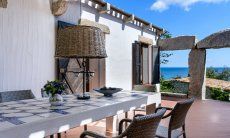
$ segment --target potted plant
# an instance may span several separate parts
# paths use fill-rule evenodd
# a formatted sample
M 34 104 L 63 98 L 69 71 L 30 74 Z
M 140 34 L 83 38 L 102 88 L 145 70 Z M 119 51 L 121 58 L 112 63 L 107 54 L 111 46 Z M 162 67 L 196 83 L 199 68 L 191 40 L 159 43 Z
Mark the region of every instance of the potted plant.
M 55 80 L 57 81 L 48 81 L 45 85 L 43 89 L 47 94 L 48 96 L 49 94 L 49 101 L 52 107 L 53 106 L 59 106 L 63 104 L 63 97 L 60 95 L 64 92 L 65 88 L 64 84 L 62 82 Z

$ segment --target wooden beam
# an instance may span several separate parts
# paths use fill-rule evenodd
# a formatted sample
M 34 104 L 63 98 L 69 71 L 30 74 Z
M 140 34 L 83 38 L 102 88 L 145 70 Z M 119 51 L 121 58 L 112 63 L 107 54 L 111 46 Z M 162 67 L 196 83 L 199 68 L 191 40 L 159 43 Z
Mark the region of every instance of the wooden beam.
M 106 11 L 112 11 L 116 12 L 125 17 L 125 19 L 127 22 L 134 21 L 134 20 L 141 23 L 142 25 L 146 25 L 147 26 L 151 25 L 150 29 L 154 31 L 155 33 L 155 29 L 158 36 L 163 33 L 163 28 L 161 28 L 146 21 L 129 13 L 125 12 L 125 11 L 118 8 L 105 2 L 101 0 L 90 0 L 92 3 L 97 4 L 101 7 L 103 8 L 99 9 L 99 12 L 104 13 L 106 13 Z M 78 0 L 55 0 L 55 2 L 53 2 L 52 10 L 54 15 L 57 16 L 59 16 L 65 13 L 67 9 L 68 6 L 67 3 L 73 1 L 80 1 Z M 109 8 L 110 6 L 110 10 Z M 140 27 L 142 27 L 141 25 Z M 154 29 L 151 29 L 152 28 Z
M 111 7 L 109 3 L 106 3 L 106 5 L 102 7 L 101 8 L 99 11 L 100 14 L 102 14 L 106 13 L 111 10 Z
M 5 8 L 7 8 L 7 4 L 8 4 L 7 0 L 0 0 L 0 7 Z
M 158 42 L 158 46 L 159 46 L 161 51 L 165 51 L 178 50 L 185 50 L 194 49 L 196 46 L 196 37 L 194 36 L 181 36 L 177 37 L 164 39 L 159 39 Z
M 143 28 L 146 29 L 151 29 L 152 31 L 153 27 L 151 23 L 147 25 L 143 25 Z
M 127 17 L 124 19 L 126 23 L 130 22 L 135 20 L 135 16 L 133 14 L 129 17 Z

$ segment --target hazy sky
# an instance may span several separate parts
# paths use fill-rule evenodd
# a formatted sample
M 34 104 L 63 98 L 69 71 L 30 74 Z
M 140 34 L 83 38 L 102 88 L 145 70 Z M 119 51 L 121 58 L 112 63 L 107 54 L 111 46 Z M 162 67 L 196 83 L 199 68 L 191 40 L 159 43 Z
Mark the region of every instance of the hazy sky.
M 212 33 L 228 28 L 230 28 L 230 0 L 105 0 L 108 2 L 122 9 L 146 20 L 169 31 L 174 37 L 180 35 L 195 35 L 200 40 Z M 211 50 L 207 50 L 207 66 L 214 66 L 218 67 L 229 66 L 230 68 L 230 48 L 225 49 Z M 175 52 L 170 52 L 174 55 L 168 59 L 171 61 L 165 66 L 184 67 L 188 66 L 188 55 L 189 51 L 179 51 Z

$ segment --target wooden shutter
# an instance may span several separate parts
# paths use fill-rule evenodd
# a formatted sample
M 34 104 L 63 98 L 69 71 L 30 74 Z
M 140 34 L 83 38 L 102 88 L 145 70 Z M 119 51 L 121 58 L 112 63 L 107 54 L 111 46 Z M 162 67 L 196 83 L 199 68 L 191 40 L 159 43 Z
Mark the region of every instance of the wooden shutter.
M 158 47 L 154 47 L 153 45 L 152 50 L 152 83 L 150 84 L 155 84 L 160 83 L 160 52 Z
M 136 42 L 134 44 L 133 42 L 132 49 L 132 56 L 133 66 L 132 70 L 133 69 L 132 73 L 133 81 L 133 85 L 143 84 L 142 83 L 141 79 L 142 73 L 142 63 L 141 59 L 142 61 L 141 52 L 142 48 L 140 43 Z
M 106 82 L 106 59 L 90 59 L 89 62 L 89 69 L 90 71 L 94 71 L 95 72 L 93 77 L 91 78 L 90 79 L 89 84 L 87 90 L 87 91 L 91 91 L 95 88 L 100 88 L 105 86 Z

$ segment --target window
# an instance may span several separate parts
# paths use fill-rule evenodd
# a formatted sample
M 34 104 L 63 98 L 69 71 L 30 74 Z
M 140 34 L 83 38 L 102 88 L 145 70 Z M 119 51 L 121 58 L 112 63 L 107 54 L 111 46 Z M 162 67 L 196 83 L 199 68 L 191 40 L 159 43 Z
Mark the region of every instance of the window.
M 159 61 L 159 49 L 155 47 L 144 44 L 142 43 L 136 42 L 134 43 L 133 44 L 133 71 L 132 75 L 133 79 L 133 85 L 148 84 L 155 84 L 159 83 L 160 74 L 159 70 L 160 66 Z

